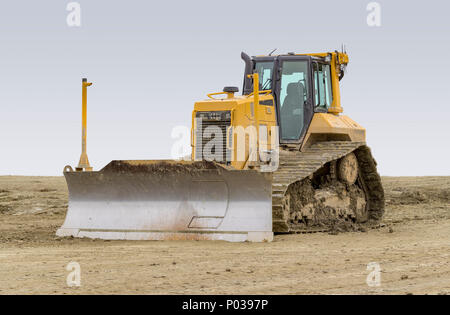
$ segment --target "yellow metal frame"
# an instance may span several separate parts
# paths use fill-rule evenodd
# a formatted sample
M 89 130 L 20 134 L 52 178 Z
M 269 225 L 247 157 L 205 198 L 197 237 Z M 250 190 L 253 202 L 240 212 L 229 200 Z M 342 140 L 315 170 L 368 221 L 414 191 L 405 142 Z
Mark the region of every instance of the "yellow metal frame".
M 194 147 L 196 141 L 194 131 L 196 127 L 196 122 L 195 118 L 197 112 L 206 111 L 231 111 L 231 126 L 241 126 L 245 129 L 249 126 L 255 126 L 259 133 L 259 125 L 266 125 L 269 129 L 276 124 L 275 107 L 272 105 L 264 105 L 260 102 L 271 100 L 274 105 L 274 100 L 270 90 L 259 91 L 259 74 L 252 74 L 254 90 L 258 92 L 250 95 L 233 95 L 233 97 L 219 98 L 215 98 L 214 96 L 228 93 L 224 92 L 209 93 L 207 100 L 196 102 L 192 113 L 191 138 L 192 153 L 191 158 L 196 160 Z M 245 155 L 245 161 L 236 161 L 237 154 L 236 147 L 237 137 L 236 132 L 233 128 L 232 138 L 230 138 L 230 129 L 227 130 L 226 146 L 231 147 L 233 159 L 231 166 L 236 169 L 242 169 L 248 167 L 248 162 L 249 152 L 246 150 Z M 270 147 L 270 140 L 267 146 Z M 246 149 L 248 148 L 247 143 L 246 144 Z
M 261 102 L 271 100 L 273 105 L 275 102 L 270 90 L 259 91 L 259 77 L 257 73 L 248 76 L 253 79 L 253 91 L 250 95 L 235 96 L 234 93 L 220 92 L 207 94 L 209 99 L 195 103 L 192 115 L 191 141 L 192 151 L 192 159 L 195 159 L 195 121 L 196 113 L 202 111 L 225 111 L 229 110 L 231 113 L 231 124 L 230 128 L 240 126 L 244 128 L 251 126 L 256 126 L 259 133 L 259 126 L 264 125 L 270 130 L 272 126 L 277 126 L 276 114 L 276 110 L 275 106 L 261 104 Z M 333 99 L 327 113 L 315 113 L 302 143 L 300 150 L 318 141 L 340 140 L 347 141 L 365 141 L 365 129 L 347 116 L 339 115 L 343 110 L 341 103 L 339 78 L 343 76 L 342 72 L 349 61 L 347 53 L 334 52 L 326 53 L 298 54 L 299 55 L 325 58 L 329 58 L 330 63 Z M 227 137 L 226 141 L 227 147 L 231 147 L 233 159 L 231 162 L 231 166 L 236 169 L 244 169 L 250 167 L 248 161 L 236 161 L 237 137 L 233 128 L 233 138 L 229 139 L 230 129 L 227 129 Z M 227 94 L 227 98 L 213 98 L 214 95 Z M 248 144 L 246 141 L 246 150 L 245 155 L 248 159 L 249 155 L 248 148 Z M 268 138 L 268 148 L 271 148 L 271 137 Z M 258 149 L 259 147 L 259 135 L 258 137 Z

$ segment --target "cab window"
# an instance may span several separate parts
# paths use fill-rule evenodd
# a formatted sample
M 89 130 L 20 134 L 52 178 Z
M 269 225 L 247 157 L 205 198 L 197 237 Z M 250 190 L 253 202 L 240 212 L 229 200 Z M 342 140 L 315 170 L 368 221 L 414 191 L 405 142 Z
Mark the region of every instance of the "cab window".
M 308 61 L 284 61 L 282 67 L 280 91 L 280 116 L 281 138 L 284 140 L 297 140 L 299 139 L 304 126 L 304 114 L 305 102 L 308 97 Z
M 262 90 L 271 90 L 272 88 L 272 77 L 273 65 L 273 61 L 268 61 L 270 62 L 256 62 L 255 67 L 256 72 L 259 74 L 259 89 Z
M 327 110 L 330 106 L 332 102 L 332 93 L 331 78 L 330 65 L 318 63 L 313 63 L 314 79 L 314 92 L 315 106 Z

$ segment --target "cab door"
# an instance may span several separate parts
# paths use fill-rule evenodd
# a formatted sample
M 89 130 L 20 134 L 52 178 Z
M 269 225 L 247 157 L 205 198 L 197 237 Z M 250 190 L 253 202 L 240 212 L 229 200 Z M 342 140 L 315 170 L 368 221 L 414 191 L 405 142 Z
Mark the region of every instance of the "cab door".
M 301 142 L 312 119 L 313 114 L 312 97 L 312 92 L 311 57 L 307 56 L 278 56 L 276 66 L 275 95 L 277 106 L 277 118 L 280 129 L 280 143 L 301 143 Z

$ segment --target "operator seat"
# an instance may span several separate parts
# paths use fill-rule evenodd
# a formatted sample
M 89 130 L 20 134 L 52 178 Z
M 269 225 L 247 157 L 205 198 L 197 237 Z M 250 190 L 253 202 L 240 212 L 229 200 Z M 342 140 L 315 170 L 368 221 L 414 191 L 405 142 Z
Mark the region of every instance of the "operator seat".
M 281 109 L 281 117 L 282 139 L 298 139 L 303 128 L 304 97 L 304 87 L 303 83 L 299 82 L 292 82 L 287 85 L 287 94 L 283 102 Z

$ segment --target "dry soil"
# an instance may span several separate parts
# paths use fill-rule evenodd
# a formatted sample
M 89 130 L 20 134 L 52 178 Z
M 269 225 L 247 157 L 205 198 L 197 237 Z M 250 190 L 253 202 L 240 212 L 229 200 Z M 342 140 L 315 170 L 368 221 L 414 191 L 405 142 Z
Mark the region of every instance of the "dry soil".
M 203 241 L 106 241 L 55 237 L 55 231 L 63 222 L 67 205 L 67 191 L 63 177 L 20 177 L 0 176 L 0 294 L 231 294 L 450 294 L 450 177 L 384 177 L 383 182 L 386 190 L 387 206 L 383 227 L 362 232 L 351 232 L 334 235 L 324 233 L 276 236 L 273 243 L 234 243 Z M 74 261 L 81 265 L 81 287 L 68 287 L 66 265 Z M 366 267 L 373 261 L 381 266 L 381 282 L 379 287 L 369 287 L 365 280 L 370 272 Z

